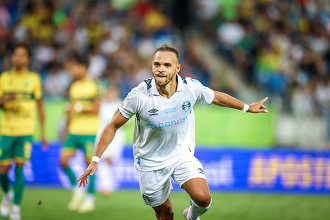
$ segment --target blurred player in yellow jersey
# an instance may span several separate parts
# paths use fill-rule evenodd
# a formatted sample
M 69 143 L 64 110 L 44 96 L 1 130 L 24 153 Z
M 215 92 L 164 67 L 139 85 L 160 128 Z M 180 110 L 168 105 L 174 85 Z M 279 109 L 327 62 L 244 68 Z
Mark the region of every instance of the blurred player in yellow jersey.
M 76 56 L 70 71 L 73 77 L 74 81 L 69 89 L 69 94 L 70 104 L 67 110 L 67 130 L 68 134 L 61 153 L 61 165 L 64 171 L 69 178 L 73 189 L 73 196 L 69 204 L 69 210 L 73 211 L 77 211 L 81 213 L 89 212 L 94 210 L 94 202 L 95 186 L 94 182 L 95 178 L 94 176 L 90 176 L 90 184 L 86 195 L 84 191 L 77 187 L 75 174 L 69 166 L 69 161 L 71 157 L 75 155 L 77 149 L 83 150 L 85 157 L 87 167 L 92 159 L 95 138 L 99 127 L 99 119 L 100 99 L 99 88 L 96 82 L 87 76 L 88 64 L 87 58 Z
M 1 126 L 0 161 L 0 178 L 1 186 L 4 192 L 4 196 L 1 205 L 1 216 L 6 217 L 10 214 L 10 219 L 15 220 L 21 219 L 20 212 L 20 206 L 22 199 L 24 188 L 24 182 L 23 169 L 24 163 L 30 159 L 32 144 L 32 136 L 35 132 L 36 118 L 36 105 L 38 109 L 41 132 L 41 137 L 44 149 L 47 147 L 47 143 L 44 130 L 44 111 L 42 97 L 42 88 L 40 79 L 37 73 L 32 72 L 28 70 L 30 56 L 30 52 L 28 46 L 24 44 L 19 44 L 14 49 L 12 57 L 12 69 L 1 74 L 0 79 L 0 105 L 3 110 Z M 12 161 L 15 161 L 16 165 L 14 170 L 15 176 L 14 193 L 12 193 L 7 173 L 8 173 Z

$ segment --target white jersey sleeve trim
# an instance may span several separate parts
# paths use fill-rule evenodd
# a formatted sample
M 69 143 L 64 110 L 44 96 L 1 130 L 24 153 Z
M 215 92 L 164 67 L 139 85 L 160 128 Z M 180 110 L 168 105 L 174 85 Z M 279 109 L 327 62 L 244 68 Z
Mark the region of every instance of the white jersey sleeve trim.
M 127 119 L 130 119 L 131 117 L 131 116 L 125 113 L 123 108 L 120 108 L 120 105 L 118 108 L 119 113 L 124 117 Z
M 141 104 L 142 106 L 145 95 L 145 93 L 147 93 L 146 83 L 144 82 L 142 82 L 136 87 L 131 90 L 128 94 L 124 100 L 118 108 L 119 112 L 126 118 L 128 119 L 130 118 L 138 112 L 141 107 Z

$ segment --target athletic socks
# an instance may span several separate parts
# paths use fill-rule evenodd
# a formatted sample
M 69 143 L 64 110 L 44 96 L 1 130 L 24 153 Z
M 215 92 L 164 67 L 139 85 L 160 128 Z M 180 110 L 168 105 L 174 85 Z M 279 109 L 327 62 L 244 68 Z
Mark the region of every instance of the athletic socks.
M 17 205 L 20 205 L 22 200 L 23 194 L 24 189 L 25 185 L 23 170 L 23 167 L 19 166 L 16 166 L 14 171 L 15 173 L 15 177 L 14 194 L 14 199 L 13 203 Z
M 0 176 L 0 180 L 1 186 L 5 194 L 7 194 L 8 193 L 10 188 L 10 184 L 9 179 L 7 174 L 1 174 Z
M 203 214 L 208 211 L 208 209 L 211 207 L 212 199 L 210 203 L 207 207 L 202 207 L 197 205 L 192 199 L 191 202 L 192 203 L 190 207 L 189 206 L 188 215 L 188 219 L 192 220 L 196 220 L 200 218 L 197 218 Z
M 20 206 L 19 205 L 15 205 L 15 203 L 12 207 L 12 211 L 16 212 L 20 212 Z
M 20 210 L 20 206 L 15 204 L 13 204 L 10 215 L 10 219 L 21 220 Z
M 72 169 L 68 167 L 67 168 L 63 168 L 63 169 L 65 173 L 68 177 L 72 186 L 74 186 L 78 183 L 76 183 L 76 178 L 74 173 Z
M 95 194 L 95 174 L 91 175 L 93 176 L 89 176 L 89 183 L 88 183 L 89 185 L 87 191 L 89 194 Z

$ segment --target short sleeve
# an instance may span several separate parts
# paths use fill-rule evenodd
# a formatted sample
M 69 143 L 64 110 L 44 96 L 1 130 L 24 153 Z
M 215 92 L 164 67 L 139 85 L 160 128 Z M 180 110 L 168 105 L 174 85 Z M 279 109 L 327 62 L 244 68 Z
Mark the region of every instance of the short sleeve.
M 198 80 L 194 79 L 189 79 L 190 83 L 193 88 L 193 90 L 197 98 L 196 103 L 206 104 L 210 105 L 212 102 L 214 98 L 214 91 L 211 89 L 207 87 L 202 85 Z
M 36 81 L 35 84 L 34 93 L 33 91 L 35 99 L 38 100 L 42 99 L 42 86 L 40 78 L 38 75 L 36 75 L 35 80 Z
M 128 94 L 124 100 L 118 108 L 119 112 L 126 118 L 128 119 L 130 118 L 137 113 L 139 108 L 141 104 L 143 94 L 144 86 L 140 84 L 139 86 L 132 89 L 130 93 L 128 93 Z

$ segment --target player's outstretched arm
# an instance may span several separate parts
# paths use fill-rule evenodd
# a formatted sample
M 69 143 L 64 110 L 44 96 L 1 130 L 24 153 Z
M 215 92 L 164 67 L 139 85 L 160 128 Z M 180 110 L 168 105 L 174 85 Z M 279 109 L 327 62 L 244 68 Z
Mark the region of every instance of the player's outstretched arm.
M 126 118 L 122 116 L 118 110 L 117 110 L 114 115 L 110 122 L 106 125 L 97 141 L 96 147 L 93 156 L 100 158 L 113 139 L 117 130 L 126 123 L 129 119 Z M 83 174 L 79 177 L 77 181 L 80 181 L 79 187 L 83 186 L 85 187 L 88 183 L 87 179 L 88 175 L 93 175 L 97 169 L 98 167 L 98 162 L 92 161 Z
M 243 109 L 245 105 L 243 102 L 238 100 L 234 98 L 233 97 L 221 92 L 215 91 L 214 98 L 212 102 L 214 104 L 219 106 L 232 108 L 240 110 L 244 110 Z M 264 105 L 262 104 L 269 98 L 267 97 L 265 98 L 259 102 L 257 102 L 250 104 L 248 109 L 247 112 L 256 113 L 267 113 L 268 111 Z

